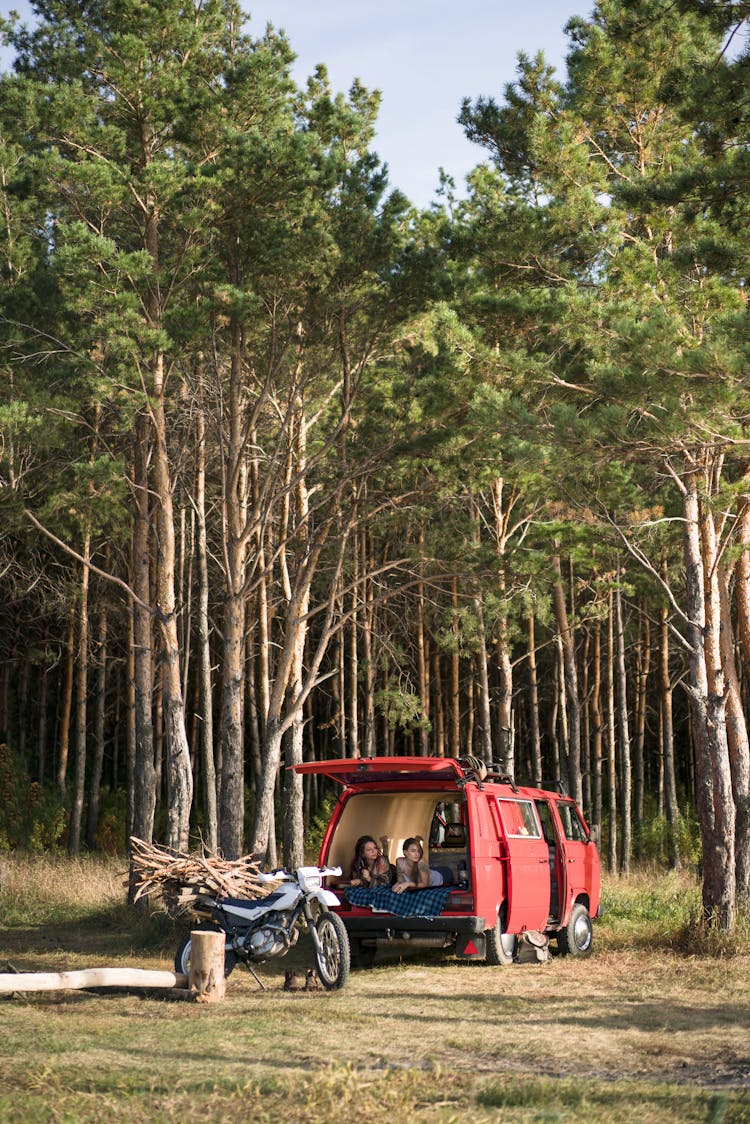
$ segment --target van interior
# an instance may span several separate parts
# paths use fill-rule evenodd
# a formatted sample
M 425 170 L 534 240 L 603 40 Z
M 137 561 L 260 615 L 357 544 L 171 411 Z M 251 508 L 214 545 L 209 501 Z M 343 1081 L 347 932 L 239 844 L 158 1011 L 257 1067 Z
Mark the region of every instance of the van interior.
M 370 835 L 378 842 L 392 867 L 403 852 L 404 841 L 410 837 L 420 837 L 429 866 L 441 873 L 445 884 L 458 884 L 460 871 L 469 872 L 470 865 L 468 847 L 465 801 L 459 793 L 450 793 L 451 801 L 445 801 L 445 794 L 431 792 L 393 793 L 354 793 L 347 800 L 330 842 L 325 861 L 330 865 L 339 865 L 343 870 L 342 882 L 348 881 L 357 840 L 361 835 Z

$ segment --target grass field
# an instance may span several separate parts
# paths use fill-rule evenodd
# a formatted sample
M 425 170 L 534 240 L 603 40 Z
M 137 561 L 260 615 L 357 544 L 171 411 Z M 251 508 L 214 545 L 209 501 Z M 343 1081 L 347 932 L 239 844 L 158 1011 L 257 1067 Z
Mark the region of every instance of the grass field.
M 744 933 L 707 949 L 691 924 L 699 903 L 697 888 L 684 877 L 641 874 L 625 883 L 606 883 L 607 916 L 596 925 L 596 953 L 588 962 L 555 957 L 547 963 L 491 968 L 436 954 L 380 958 L 372 970 L 352 973 L 349 985 L 339 993 L 282 991 L 284 969 L 313 963 L 306 937 L 289 960 L 271 961 L 261 969 L 265 990 L 242 968 L 231 975 L 224 1003 L 204 1006 L 166 999 L 155 993 L 38 993 L 0 997 L 0 1121 L 97 1121 L 299 1120 L 480 1121 L 546 1122 L 591 1119 L 605 1124 L 660 1121 L 750 1122 L 750 945 Z M 93 965 L 168 968 L 181 930 L 161 914 L 140 918 L 123 903 L 122 868 L 113 862 L 8 858 L 0 866 L 0 971 L 9 960 L 20 971 L 76 969 Z

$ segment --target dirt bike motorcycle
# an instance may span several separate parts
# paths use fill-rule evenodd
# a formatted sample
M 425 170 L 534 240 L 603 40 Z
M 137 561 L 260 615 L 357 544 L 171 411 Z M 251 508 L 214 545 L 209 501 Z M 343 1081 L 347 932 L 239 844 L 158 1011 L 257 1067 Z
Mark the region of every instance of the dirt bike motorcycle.
M 296 944 L 301 930 L 306 927 L 311 936 L 319 980 L 326 990 L 340 989 L 347 982 L 350 968 L 350 952 L 347 932 L 340 918 L 329 909 L 338 903 L 337 896 L 323 886 L 325 876 L 341 876 L 341 867 L 299 867 L 293 875 L 283 870 L 259 874 L 258 881 L 264 883 L 282 883 L 264 898 L 258 899 L 220 897 L 203 900 L 201 913 L 211 918 L 193 928 L 221 930 L 226 934 L 225 955 L 225 977 L 229 975 L 239 961 L 252 969 L 252 963 L 286 955 Z M 176 973 L 188 974 L 191 944 L 188 934 L 178 946 L 174 961 Z

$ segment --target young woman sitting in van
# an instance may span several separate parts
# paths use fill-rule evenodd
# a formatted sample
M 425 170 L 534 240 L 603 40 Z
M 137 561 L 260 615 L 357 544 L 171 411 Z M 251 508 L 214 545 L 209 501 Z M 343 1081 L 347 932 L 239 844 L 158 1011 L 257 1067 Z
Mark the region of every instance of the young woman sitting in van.
M 357 841 L 351 871 L 351 886 L 358 887 L 372 888 L 391 885 L 391 869 L 387 857 L 380 851 L 375 840 L 370 835 L 363 835 Z
M 429 866 L 424 857 L 424 852 L 420 839 L 413 837 L 405 839 L 403 846 L 403 856 L 396 860 L 396 882 L 392 888 L 394 893 L 402 893 L 408 890 L 422 889 L 428 887 L 431 883 L 431 874 Z

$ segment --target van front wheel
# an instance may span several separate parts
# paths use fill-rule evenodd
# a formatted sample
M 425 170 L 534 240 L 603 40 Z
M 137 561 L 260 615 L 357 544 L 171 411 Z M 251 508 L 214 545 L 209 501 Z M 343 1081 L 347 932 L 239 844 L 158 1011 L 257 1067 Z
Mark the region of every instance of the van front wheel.
M 573 906 L 568 924 L 557 933 L 557 941 L 560 952 L 579 958 L 585 958 L 591 955 L 593 944 L 593 924 L 588 910 L 582 903 L 578 903 Z
M 504 905 L 499 912 L 496 922 L 493 928 L 485 931 L 486 947 L 486 963 L 495 966 L 505 966 L 513 963 L 516 951 L 517 939 L 516 935 L 505 932 L 505 923 L 506 913 Z

